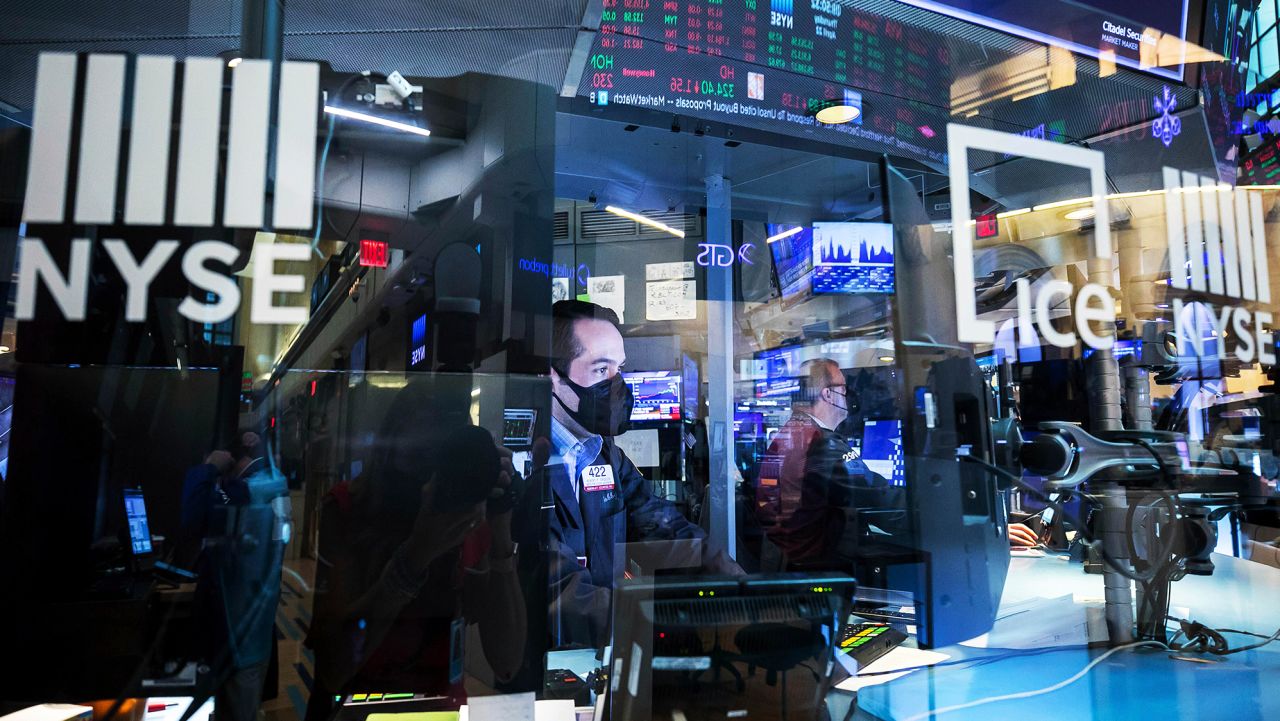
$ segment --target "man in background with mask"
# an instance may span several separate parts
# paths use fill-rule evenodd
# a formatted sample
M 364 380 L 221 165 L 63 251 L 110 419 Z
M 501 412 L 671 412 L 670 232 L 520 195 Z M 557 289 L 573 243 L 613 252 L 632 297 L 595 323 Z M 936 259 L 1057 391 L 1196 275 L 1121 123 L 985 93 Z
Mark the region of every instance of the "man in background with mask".
M 882 494 L 889 486 L 885 479 L 869 470 L 836 429 L 849 414 L 848 389 L 843 371 L 835 360 L 820 358 L 804 362 L 798 378 L 800 387 L 793 400 L 793 414 L 772 440 L 761 466 L 756 493 L 756 514 L 767 538 L 782 556 L 762 559 L 764 570 L 783 570 L 787 567 L 825 567 L 842 565 L 835 555 L 851 511 L 863 502 L 873 500 L 859 496 Z M 859 489 L 881 489 L 868 493 Z
M 554 505 L 549 524 L 549 604 L 551 640 L 554 646 L 582 645 L 599 648 L 609 643 L 612 588 L 623 576 L 625 559 L 617 544 L 640 541 L 703 539 L 705 532 L 684 518 L 674 505 L 652 495 L 650 485 L 613 439 L 627 430 L 634 399 L 620 372 L 627 355 L 614 311 L 580 300 L 563 300 L 553 305 L 552 418 L 552 456 L 547 465 Z M 729 571 L 736 567 L 717 556 L 714 570 Z

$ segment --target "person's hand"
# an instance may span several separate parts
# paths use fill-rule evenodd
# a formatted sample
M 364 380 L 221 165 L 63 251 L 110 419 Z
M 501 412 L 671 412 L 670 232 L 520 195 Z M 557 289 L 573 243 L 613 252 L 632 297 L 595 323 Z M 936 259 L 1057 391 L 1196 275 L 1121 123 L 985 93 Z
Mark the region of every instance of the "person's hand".
M 231 467 L 233 463 L 232 455 L 228 451 L 222 450 L 214 450 L 205 458 L 204 463 L 215 467 L 219 474 L 225 474 Z
M 1021 523 L 1010 523 L 1008 529 L 1008 536 L 1010 545 L 1016 547 L 1033 547 L 1038 545 L 1039 541 L 1035 532 L 1029 527 Z
M 468 534 L 475 529 L 484 518 L 484 502 L 466 509 L 450 512 L 439 512 L 434 509 L 435 479 L 423 486 L 420 509 L 409 537 L 405 543 L 405 560 L 415 573 L 424 574 L 431 562 L 446 552 L 460 545 Z

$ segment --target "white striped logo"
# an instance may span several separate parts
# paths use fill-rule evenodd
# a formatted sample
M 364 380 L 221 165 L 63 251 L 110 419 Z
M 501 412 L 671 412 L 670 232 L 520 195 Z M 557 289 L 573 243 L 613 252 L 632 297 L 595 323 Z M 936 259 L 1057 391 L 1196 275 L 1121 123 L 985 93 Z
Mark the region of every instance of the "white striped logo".
M 1209 178 L 1165 166 L 1163 171 L 1171 285 L 1176 288 L 1222 295 L 1237 299 L 1267 303 L 1271 302 L 1270 281 L 1265 240 L 1262 201 L 1258 194 L 1241 189 L 1232 190 Z
M 1165 166 L 1163 172 L 1170 280 L 1172 288 L 1267 304 L 1272 300 L 1262 201 L 1258 193 L 1218 184 L 1216 180 Z M 1214 311 L 1207 303 L 1199 302 L 1209 322 L 1195 322 L 1205 316 L 1198 312 L 1184 313 L 1184 298 L 1174 297 L 1172 304 L 1176 336 L 1184 353 L 1205 357 L 1206 332 L 1210 332 L 1218 360 L 1233 356 L 1246 365 L 1256 360 L 1266 367 L 1276 363 L 1271 327 L 1272 315 L 1268 310 L 1223 304 Z M 1228 331 L 1234 331 L 1234 349 L 1229 355 L 1227 345 Z
M 222 218 L 216 218 L 225 61 L 214 58 L 187 58 L 180 69 L 173 57 L 94 54 L 87 57 L 79 106 L 80 130 L 78 138 L 72 137 L 77 104 L 77 55 L 66 53 L 42 53 L 39 59 L 32 140 L 23 221 L 29 224 L 79 224 L 116 225 L 121 216 L 124 225 L 247 228 L 263 228 L 266 212 L 272 72 L 270 60 L 243 60 L 233 69 L 222 193 Z M 319 68 L 316 63 L 292 61 L 281 63 L 270 226 L 278 230 L 311 228 L 313 221 L 315 170 L 315 140 L 319 95 Z M 116 173 L 120 159 L 126 110 L 130 129 L 122 214 L 118 206 Z M 170 139 L 176 99 L 180 127 L 174 176 L 170 178 Z M 78 150 L 73 198 L 67 198 L 73 149 Z M 131 104 L 126 108 L 125 91 L 130 62 L 133 66 Z M 167 192 L 173 182 L 173 209 L 167 209 Z M 175 98 L 175 81 L 181 72 L 181 98 Z M 68 218 L 68 201 L 74 209 Z

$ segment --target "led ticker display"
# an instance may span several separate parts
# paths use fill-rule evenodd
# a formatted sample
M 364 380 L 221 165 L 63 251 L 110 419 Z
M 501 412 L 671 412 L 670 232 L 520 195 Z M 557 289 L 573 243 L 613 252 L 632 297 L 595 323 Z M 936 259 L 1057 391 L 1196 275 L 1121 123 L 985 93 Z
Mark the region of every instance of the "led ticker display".
M 943 161 L 945 144 L 931 128 L 944 126 L 948 118 L 933 90 L 939 68 L 949 65 L 948 45 L 938 36 L 874 14 L 857 11 L 836 0 L 603 0 L 602 23 L 577 93 L 597 105 L 623 104 L 708 118 L 780 132 L 818 134 L 835 143 L 850 140 L 926 160 Z M 826 101 L 853 98 L 859 106 L 866 91 L 862 88 L 895 97 L 853 123 L 829 127 L 816 123 L 811 112 Z
M 1243 177 L 1242 184 L 1274 185 L 1278 183 L 1280 178 L 1280 138 L 1276 138 L 1267 141 L 1256 150 L 1248 155 L 1242 162 Z

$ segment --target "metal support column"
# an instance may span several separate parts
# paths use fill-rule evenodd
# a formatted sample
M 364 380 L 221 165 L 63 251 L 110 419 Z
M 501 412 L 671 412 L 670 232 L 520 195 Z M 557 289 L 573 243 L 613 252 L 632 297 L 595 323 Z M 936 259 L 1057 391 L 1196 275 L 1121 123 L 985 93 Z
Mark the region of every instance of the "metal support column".
M 730 558 L 736 558 L 736 531 L 733 450 L 734 375 L 733 332 L 734 297 L 733 288 L 733 270 L 731 266 L 706 268 L 707 364 L 708 395 L 707 432 L 709 455 L 709 482 L 710 536 L 712 552 L 723 550 Z M 733 246 L 731 218 L 731 182 L 722 176 L 714 175 L 705 179 L 707 202 L 706 227 L 706 243 Z
M 1095 351 L 1086 362 L 1087 389 L 1093 431 L 1122 430 L 1121 409 L 1122 394 L 1119 370 L 1112 349 Z M 1134 618 L 1131 580 L 1104 563 L 1103 567 L 1106 622 L 1111 643 L 1117 645 L 1132 641 Z M 1125 537 L 1125 519 L 1128 503 L 1125 489 L 1115 484 L 1102 484 L 1096 494 L 1101 497 L 1101 540 L 1108 554 L 1120 564 L 1130 563 Z M 1109 288 L 1113 286 L 1113 260 L 1108 258 L 1087 260 L 1089 280 Z M 1095 328 L 1099 335 L 1115 335 L 1114 325 L 1107 329 Z

